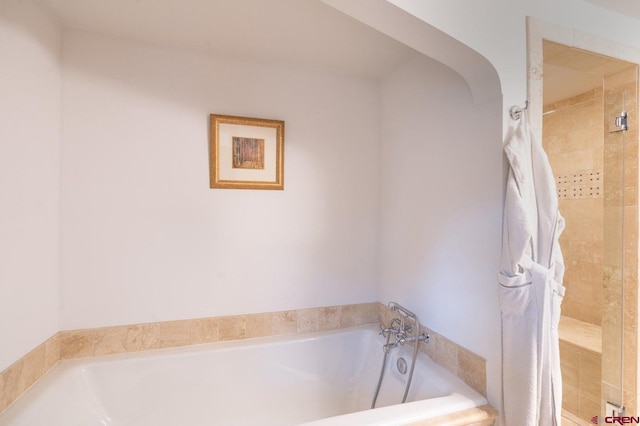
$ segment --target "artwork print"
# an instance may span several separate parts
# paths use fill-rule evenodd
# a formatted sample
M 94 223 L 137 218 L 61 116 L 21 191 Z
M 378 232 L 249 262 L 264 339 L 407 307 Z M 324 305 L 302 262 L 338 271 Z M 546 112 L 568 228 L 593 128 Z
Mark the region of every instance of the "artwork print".
M 234 136 L 232 139 L 233 153 L 233 157 L 232 164 L 233 168 L 248 169 L 264 169 L 264 149 L 265 143 L 264 139 L 247 138 Z
M 210 114 L 209 149 L 209 188 L 223 189 L 284 190 L 284 121 L 279 120 Z

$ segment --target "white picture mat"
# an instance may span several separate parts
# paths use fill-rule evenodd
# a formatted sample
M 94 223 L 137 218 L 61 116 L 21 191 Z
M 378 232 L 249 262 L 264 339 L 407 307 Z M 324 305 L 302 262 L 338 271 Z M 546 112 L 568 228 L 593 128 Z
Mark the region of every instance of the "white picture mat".
M 224 181 L 228 180 L 239 181 L 276 182 L 277 129 L 273 127 L 266 127 L 242 125 L 225 123 L 220 123 L 218 127 L 218 177 L 220 181 Z M 237 137 L 264 140 L 264 169 L 249 169 L 233 168 L 233 152 L 232 141 L 233 137 Z

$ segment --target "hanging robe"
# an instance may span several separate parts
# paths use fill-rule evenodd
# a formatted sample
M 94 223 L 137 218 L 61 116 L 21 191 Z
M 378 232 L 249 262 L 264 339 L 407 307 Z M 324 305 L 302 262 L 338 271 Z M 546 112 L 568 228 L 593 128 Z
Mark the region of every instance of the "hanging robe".
M 562 284 L 564 265 L 558 239 L 564 228 L 564 220 L 558 210 L 558 202 L 555 182 L 548 159 L 540 143 L 533 137 L 524 111 L 513 135 L 503 147 L 509 163 L 503 222 L 503 238 L 500 274 L 498 274 L 500 303 L 502 312 L 503 414 L 504 426 L 561 426 L 562 387 L 560 365 L 558 330 L 560 307 L 565 290 Z

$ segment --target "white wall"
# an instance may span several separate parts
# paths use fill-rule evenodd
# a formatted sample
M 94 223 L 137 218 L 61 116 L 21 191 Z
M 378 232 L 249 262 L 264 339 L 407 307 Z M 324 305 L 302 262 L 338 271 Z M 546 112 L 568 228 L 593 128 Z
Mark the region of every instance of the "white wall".
M 0 371 L 58 331 L 58 215 L 60 112 L 60 28 L 43 11 L 29 2 L 9 0 L 0 2 Z
M 382 147 L 380 277 L 379 299 L 384 302 L 396 301 L 414 311 L 426 326 L 482 356 L 488 360 L 488 391 L 490 402 L 498 407 L 500 399 L 500 312 L 495 281 L 501 242 L 502 158 L 500 154 L 500 101 L 474 107 L 471 92 L 463 79 L 450 69 L 419 54 L 413 61 L 400 68 L 381 83 Z
M 378 82 L 292 66 L 235 62 L 220 57 L 66 30 L 63 39 L 63 130 L 61 190 L 61 289 L 62 329 L 68 329 L 376 301 L 376 255 L 379 194 Z M 285 120 L 285 191 L 263 191 L 208 189 L 208 114 L 212 113 Z
M 494 196 L 488 196 L 485 213 L 473 213 L 452 197 L 453 192 L 436 191 L 441 198 L 431 197 L 436 203 L 434 212 L 424 203 L 420 212 L 410 214 L 406 221 L 425 220 L 421 227 L 425 242 L 419 236 L 400 239 L 408 250 L 423 253 L 424 259 L 396 260 L 393 264 L 396 272 L 403 263 L 413 272 L 398 272 L 393 284 L 385 272 L 382 276 L 382 294 L 402 294 L 409 289 L 426 304 L 417 311 L 424 312 L 426 325 L 436 322 L 433 327 L 458 343 L 478 352 L 487 358 L 489 395 L 492 404 L 500 410 L 500 370 L 499 309 L 495 295 L 498 246 L 488 242 L 490 238 L 499 238 L 493 217 L 500 218 L 499 203 Z M 477 156 L 477 164 L 482 166 L 473 177 L 457 186 L 471 202 L 473 194 L 485 185 L 502 193 L 504 184 L 501 179 L 497 184 L 495 174 L 501 167 L 500 144 L 514 123 L 507 115 L 510 105 L 523 105 L 526 98 L 541 99 L 531 90 L 539 90 L 538 86 L 527 89 L 527 54 L 526 21 L 528 16 L 549 24 L 559 33 L 547 32 L 545 36 L 562 42 L 628 60 L 627 50 L 637 50 L 640 45 L 640 25 L 638 20 L 602 9 L 581 0 L 547 0 L 538 2 L 503 0 L 479 2 L 473 0 L 416 2 L 408 0 L 388 0 L 455 38 L 486 57 L 497 70 L 502 86 L 503 101 L 499 113 L 502 117 L 503 137 L 480 141 L 472 137 L 466 143 L 469 154 Z M 471 134 L 477 129 L 478 135 L 489 136 L 481 130 L 482 124 L 478 121 L 453 128 L 452 133 Z M 538 102 L 529 106 L 536 122 L 541 118 L 542 105 Z M 487 261 L 483 271 L 468 272 L 478 276 L 470 281 L 461 270 L 472 270 Z M 439 158 L 459 158 L 450 144 L 442 144 L 452 151 Z M 463 170 L 472 172 L 474 161 L 461 164 Z M 453 242 L 439 237 L 448 233 L 454 229 Z M 441 171 L 450 163 L 440 167 L 430 163 L 431 167 Z M 458 115 L 466 122 L 468 113 Z M 384 230 L 383 245 L 389 238 Z M 443 99 L 452 99 L 449 94 L 443 94 Z M 442 221 L 448 210 L 451 215 Z M 494 267 L 491 275 L 486 268 Z M 483 239 L 486 243 L 484 247 L 479 244 Z M 384 159 L 389 150 L 383 150 Z M 451 172 L 461 169 L 453 166 Z M 446 181 L 442 176 L 439 185 Z M 450 272 L 448 279 L 441 278 Z M 452 100 L 447 105 L 456 105 Z

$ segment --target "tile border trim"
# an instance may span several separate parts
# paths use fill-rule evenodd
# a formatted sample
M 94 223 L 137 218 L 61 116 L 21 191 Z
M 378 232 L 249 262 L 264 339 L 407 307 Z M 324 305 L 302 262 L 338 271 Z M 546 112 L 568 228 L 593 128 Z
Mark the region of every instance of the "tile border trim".
M 0 413 L 31 387 L 61 360 L 114 354 L 249 338 L 330 330 L 365 324 L 385 322 L 387 307 L 379 302 L 365 303 L 251 314 L 125 325 L 98 328 L 60 331 L 51 337 L 4 370 L 0 372 Z M 484 359 L 425 327 L 420 328 L 431 335 L 431 341 L 428 345 L 420 343 L 419 349 L 460 378 L 477 391 L 486 396 L 486 363 Z

